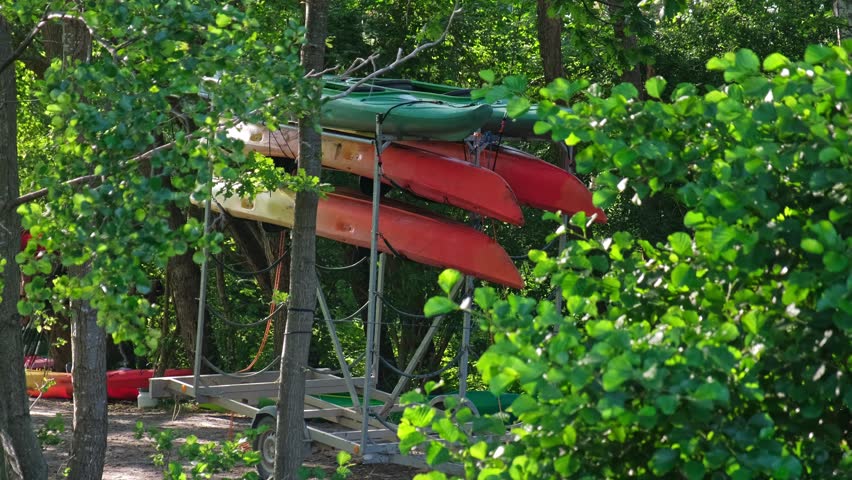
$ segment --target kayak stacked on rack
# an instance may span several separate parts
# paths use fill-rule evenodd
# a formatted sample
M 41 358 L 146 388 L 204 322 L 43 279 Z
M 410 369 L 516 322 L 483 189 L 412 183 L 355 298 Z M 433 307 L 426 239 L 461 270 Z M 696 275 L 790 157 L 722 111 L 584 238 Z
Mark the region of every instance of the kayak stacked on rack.
M 324 94 L 328 100 L 322 107 L 322 166 L 373 179 L 375 169 L 377 121 L 383 134 L 395 140 L 383 146 L 381 157 L 381 181 L 428 200 L 448 204 L 490 218 L 517 225 L 524 224 L 520 205 L 570 214 L 582 211 L 603 223 L 607 216 L 592 204 L 592 195 L 577 177 L 526 152 L 506 147 L 481 148 L 477 165 L 464 142 L 475 132 L 491 131 L 506 137 L 531 138 L 536 117 L 534 109 L 517 119 L 507 119 L 505 103 L 488 104 L 471 99 L 470 90 L 406 80 L 373 80 L 343 97 L 334 99 L 352 83 L 327 81 Z M 379 209 L 379 249 L 423 264 L 454 269 L 481 279 L 516 288 L 523 288 L 522 278 L 505 250 L 494 240 L 472 227 L 399 202 L 381 199 Z M 318 203 L 316 235 L 357 246 L 369 248 L 371 236 L 372 200 L 360 194 L 339 188 Z M 221 184 L 214 187 L 214 209 L 239 217 L 292 227 L 296 195 L 286 190 L 262 193 L 251 199 L 225 194 Z M 298 158 L 300 145 L 297 127 L 285 125 L 275 132 L 254 124 L 241 124 L 228 133 L 243 142 L 246 150 L 273 157 Z

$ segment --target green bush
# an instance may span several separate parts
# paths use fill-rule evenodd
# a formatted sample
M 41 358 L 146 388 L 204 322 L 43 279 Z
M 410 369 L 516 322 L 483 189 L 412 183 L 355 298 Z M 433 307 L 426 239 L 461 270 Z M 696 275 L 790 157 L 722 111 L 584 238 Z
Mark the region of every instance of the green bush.
M 610 478 L 661 476 L 673 478 L 848 478 L 852 473 L 852 382 L 848 379 L 852 360 L 852 238 L 850 146 L 852 86 L 849 57 L 852 41 L 841 47 L 810 46 L 802 63 L 774 54 L 761 61 L 752 51 L 742 50 L 708 61 L 708 69 L 722 71 L 728 85 L 702 93 L 690 83 L 670 87 L 659 77 L 645 83 L 651 101 L 641 102 L 635 87 L 623 83 L 604 98 L 585 83 L 559 80 L 542 91 L 545 98 L 538 130 L 583 147 L 577 166 L 583 172 L 596 172 L 596 201 L 606 208 L 621 194 L 638 202 L 656 194 L 670 195 L 684 206 L 683 229 L 655 245 L 620 231 L 605 239 L 588 238 L 582 214 L 571 219 L 584 238 L 570 240 L 556 259 L 540 251 L 529 252 L 539 279 L 562 288 L 567 316 L 556 310 L 551 302 L 511 295 L 500 300 L 492 289 L 477 289 L 472 308 L 496 340 L 476 365 L 495 394 L 515 385 L 523 393 L 508 410 L 522 421 L 505 435 L 499 418 L 475 418 L 461 405 L 444 412 L 417 405 L 407 409 L 399 431 L 404 452 L 421 445 L 432 465 L 451 461 L 463 464 L 468 479 Z M 430 313 L 460 308 L 441 298 L 426 304 Z M 569 113 L 548 102 L 574 101 Z M 442 283 L 454 282 L 454 274 L 444 274 Z M 446 478 L 435 471 L 422 478 Z

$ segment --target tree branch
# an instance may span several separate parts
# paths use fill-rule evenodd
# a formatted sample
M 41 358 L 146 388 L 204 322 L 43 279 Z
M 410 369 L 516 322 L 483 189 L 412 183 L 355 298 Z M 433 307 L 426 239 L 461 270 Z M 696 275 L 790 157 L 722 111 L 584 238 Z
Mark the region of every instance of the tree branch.
M 16 207 L 23 204 L 46 196 L 49 190 L 48 188 L 42 188 L 42 189 L 31 192 L 21 196 L 9 203 L 9 207 Z M 86 175 L 62 182 L 66 185 L 74 185 L 88 183 L 101 177 L 100 175 Z
M 24 51 L 30 44 L 33 40 L 35 36 L 44 26 L 47 22 L 49 14 L 49 6 L 45 11 L 40 20 L 33 29 L 18 47 L 13 52 L 9 58 L 5 60 L 0 65 L 0 75 L 7 68 L 17 59 L 19 58 Z
M 49 190 L 47 187 L 31 192 L 21 196 L 10 202 L 7 206 L 13 208 L 23 204 L 46 196 Z M 175 142 L 173 141 L 154 148 L 127 160 L 125 164 L 130 164 L 151 158 L 151 157 L 164 150 L 170 149 L 175 146 Z M 62 184 L 71 186 L 81 184 L 90 183 L 102 176 L 100 175 L 86 175 L 62 182 Z M 192 137 L 192 135 L 188 135 L 184 138 Z
M 455 0 L 452 12 L 448 20 L 444 30 L 438 39 L 420 45 L 406 55 L 402 55 L 402 48 L 398 52 L 396 58 L 393 62 L 375 71 L 353 83 L 344 91 L 338 94 L 323 98 L 323 102 L 331 101 L 345 97 L 351 93 L 366 82 L 392 70 L 401 64 L 413 58 L 425 50 L 440 44 L 446 39 L 455 16 L 463 10 L 459 6 L 459 0 Z M 355 68 L 349 67 L 353 71 L 362 67 L 367 63 L 375 59 L 376 53 L 367 58 L 359 65 Z

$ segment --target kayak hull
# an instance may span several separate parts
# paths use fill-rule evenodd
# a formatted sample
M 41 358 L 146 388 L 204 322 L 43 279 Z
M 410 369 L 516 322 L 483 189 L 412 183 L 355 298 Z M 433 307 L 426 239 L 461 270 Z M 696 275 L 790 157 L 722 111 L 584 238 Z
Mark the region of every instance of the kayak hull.
M 382 176 L 384 182 L 402 188 L 428 200 L 449 204 L 485 216 L 517 225 L 523 224 L 523 215 L 512 191 L 502 177 L 490 170 L 456 159 L 397 144 L 391 144 L 382 153 Z M 322 137 L 322 166 L 370 178 L 374 177 L 375 147 L 373 141 L 364 138 L 325 132 Z M 260 125 L 244 124 L 231 130 L 228 135 L 243 141 L 246 149 L 269 156 L 297 158 L 300 150 L 298 129 L 289 125 L 273 132 Z
M 605 223 L 607 219 L 606 214 L 594 205 L 591 192 L 578 178 L 568 172 L 525 152 L 508 147 L 500 147 L 496 149 L 486 149 L 480 153 L 480 165 L 495 172 L 505 179 L 515 194 L 518 202 L 531 207 L 551 211 L 560 211 L 567 214 L 572 214 L 582 211 L 589 216 L 596 215 L 595 222 Z M 405 144 L 439 154 L 462 159 L 470 157 L 466 147 L 463 143 L 445 142 L 405 142 Z
M 491 106 L 491 115 L 481 126 L 481 130 L 505 137 L 520 138 L 545 138 L 534 133 L 534 124 L 538 119 L 537 106 L 533 105 L 524 113 L 516 118 L 509 118 L 507 112 L 508 102 L 504 100 L 487 103 L 482 99 L 472 99 L 471 90 L 458 87 L 405 79 L 374 79 L 369 81 L 360 88 L 365 89 L 374 88 L 374 93 L 409 93 L 413 96 L 422 100 L 436 101 L 457 105 L 481 104 Z M 327 82 L 327 85 L 337 85 L 344 86 L 360 80 L 354 77 L 344 82 Z
M 380 205 L 378 250 L 420 263 L 437 267 L 452 268 L 481 279 L 516 288 L 522 288 L 524 284 L 520 274 L 503 248 L 490 237 L 464 224 L 390 200 L 383 200 Z M 370 248 L 372 216 L 372 203 L 369 197 L 343 189 L 339 189 L 318 201 L 316 234 L 321 237 L 365 248 Z M 260 194 L 251 199 L 213 194 L 217 201 L 212 205 L 215 210 L 223 209 L 232 216 L 292 227 L 294 218 L 295 196 L 291 191 L 278 190 Z
M 323 127 L 341 130 L 349 130 L 366 133 L 372 137 L 376 131 L 377 115 L 382 115 L 382 133 L 399 138 L 433 139 L 453 141 L 463 140 L 492 118 L 492 109 L 490 105 L 471 103 L 449 102 L 438 99 L 423 98 L 404 91 L 364 92 L 355 91 L 345 97 L 324 102 L 321 111 L 321 123 Z M 330 85 L 323 92 L 325 99 L 347 90 L 345 85 Z
M 154 370 L 117 370 L 107 372 L 106 380 L 108 398 L 112 400 L 136 400 L 140 388 L 147 389 L 149 380 L 153 377 Z M 42 398 L 54 398 L 71 399 L 73 395 L 73 387 L 70 373 L 52 372 L 37 370 L 26 370 L 27 391 L 30 396 L 37 397 L 41 393 L 39 388 L 51 379 L 56 382 L 42 394 Z M 165 372 L 165 376 L 169 377 L 174 376 L 191 375 L 192 371 L 188 369 L 170 369 Z

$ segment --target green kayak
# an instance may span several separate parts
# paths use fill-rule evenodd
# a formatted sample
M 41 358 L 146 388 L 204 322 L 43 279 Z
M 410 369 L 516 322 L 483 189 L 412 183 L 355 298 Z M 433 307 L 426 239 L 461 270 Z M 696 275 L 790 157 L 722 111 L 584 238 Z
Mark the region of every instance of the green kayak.
M 420 99 L 439 101 L 457 105 L 469 105 L 473 103 L 489 105 L 492 109 L 491 116 L 482 126 L 482 131 L 515 138 L 531 138 L 536 137 L 533 130 L 533 126 L 538 119 L 537 108 L 534 104 L 530 109 L 518 118 L 509 118 L 507 114 L 507 101 L 500 101 L 488 104 L 482 99 L 476 100 L 471 99 L 471 90 L 452 86 L 405 79 L 374 79 L 367 82 L 370 86 L 361 87 L 368 91 L 372 87 L 374 92 L 406 92 Z M 341 86 L 358 81 L 357 77 L 341 82 L 327 82 L 327 85 L 337 85 Z
M 424 98 L 406 91 L 385 89 L 380 91 L 368 86 L 356 90 L 345 97 L 323 103 L 321 124 L 325 128 L 361 132 L 373 135 L 376 128 L 376 115 L 381 114 L 385 117 L 382 126 L 383 133 L 402 139 L 421 139 L 451 141 L 463 140 L 484 125 L 492 116 L 492 109 L 490 105 L 455 99 L 451 101 L 441 98 Z M 348 86 L 338 83 L 327 83 L 324 89 L 323 96 L 329 97 L 344 91 Z

